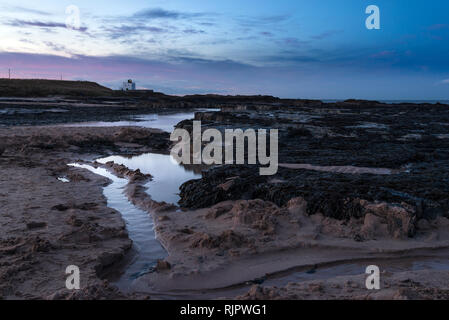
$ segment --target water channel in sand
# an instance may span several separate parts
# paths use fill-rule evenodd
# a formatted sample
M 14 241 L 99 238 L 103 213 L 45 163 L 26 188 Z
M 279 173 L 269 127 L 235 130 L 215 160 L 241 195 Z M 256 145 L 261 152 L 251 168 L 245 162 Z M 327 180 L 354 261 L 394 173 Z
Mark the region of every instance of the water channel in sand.
M 112 208 L 120 212 L 125 221 L 129 236 L 133 241 L 135 254 L 132 260 L 116 283 L 120 288 L 125 289 L 135 279 L 141 275 L 152 270 L 155 266 L 158 259 L 163 259 L 167 254 L 155 237 L 154 226 L 151 216 L 146 212 L 137 208 L 131 203 L 123 192 L 128 182 L 127 179 L 117 177 L 104 168 L 95 168 L 92 166 L 84 164 L 69 164 L 73 166 L 86 169 L 109 179 L 113 182 L 104 188 L 104 194 L 107 200 L 107 205 Z M 133 170 L 140 169 L 142 173 L 148 174 L 152 174 L 153 180 L 144 185 L 149 189 L 147 191 L 155 201 L 177 204 L 179 200 L 178 194 L 180 185 L 188 180 L 200 178 L 202 176 L 181 166 L 171 159 L 171 155 L 167 155 L 152 153 L 147 153 L 133 157 L 113 156 L 97 159 L 97 162 L 104 163 L 112 161 L 118 164 L 122 164 Z

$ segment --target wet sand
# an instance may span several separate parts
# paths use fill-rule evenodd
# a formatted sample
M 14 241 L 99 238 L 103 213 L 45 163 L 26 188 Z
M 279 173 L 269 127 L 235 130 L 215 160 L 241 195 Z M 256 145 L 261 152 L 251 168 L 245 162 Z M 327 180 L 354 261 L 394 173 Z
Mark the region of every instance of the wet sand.
M 109 180 L 82 169 L 70 167 L 66 165 L 81 158 L 89 159 L 99 154 L 124 151 L 120 144 L 133 142 L 137 138 L 152 140 L 156 144 L 166 141 L 167 135 L 156 130 L 120 128 L 96 128 L 88 129 L 53 127 L 17 127 L 0 129 L 0 137 L 2 153 L 0 158 L 1 166 L 0 184 L 1 204 L 0 280 L 0 296 L 5 299 L 124 298 L 125 296 L 103 279 L 103 274 L 107 269 L 123 259 L 132 246 L 125 224 L 119 212 L 107 206 L 107 201 L 103 193 L 103 187 L 109 184 Z M 70 265 L 77 265 L 80 269 L 82 290 L 74 292 L 65 289 L 66 269 Z M 156 150 L 158 146 L 152 148 L 136 145 L 136 148 L 127 148 L 131 152 L 139 152 L 139 147 L 143 150 Z M 59 179 L 64 178 L 71 182 L 64 182 Z

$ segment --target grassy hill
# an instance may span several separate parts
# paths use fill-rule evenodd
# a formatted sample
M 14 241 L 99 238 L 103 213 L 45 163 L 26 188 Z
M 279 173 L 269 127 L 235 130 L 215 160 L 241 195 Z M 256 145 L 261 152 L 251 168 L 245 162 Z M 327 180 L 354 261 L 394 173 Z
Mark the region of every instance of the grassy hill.
M 55 95 L 72 96 L 105 96 L 113 94 L 113 90 L 102 86 L 94 82 L 84 81 L 67 81 L 51 80 L 29 79 L 0 79 L 0 97 L 43 97 Z

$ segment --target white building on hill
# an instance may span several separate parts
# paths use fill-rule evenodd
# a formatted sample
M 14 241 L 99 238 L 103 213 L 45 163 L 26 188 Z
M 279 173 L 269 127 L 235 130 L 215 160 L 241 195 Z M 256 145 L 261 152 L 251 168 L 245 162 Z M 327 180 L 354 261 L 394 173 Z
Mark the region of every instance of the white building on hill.
M 125 91 L 132 90 L 136 90 L 136 83 L 134 82 L 130 79 L 126 82 L 123 82 L 121 90 Z

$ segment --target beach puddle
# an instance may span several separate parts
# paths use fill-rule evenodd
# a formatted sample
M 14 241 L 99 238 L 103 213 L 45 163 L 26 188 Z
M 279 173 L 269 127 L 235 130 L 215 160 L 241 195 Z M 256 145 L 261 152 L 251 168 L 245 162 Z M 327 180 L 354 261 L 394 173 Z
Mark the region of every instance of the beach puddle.
M 71 166 L 86 169 L 94 173 L 110 179 L 112 183 L 105 187 L 103 192 L 107 200 L 107 206 L 120 212 L 125 222 L 129 236 L 133 241 L 134 250 L 138 252 L 119 278 L 114 284 L 125 290 L 130 285 L 133 280 L 146 273 L 151 271 L 156 264 L 158 259 L 162 259 L 167 256 L 165 251 L 155 237 L 154 226 L 151 216 L 146 212 L 135 207 L 127 198 L 123 191 L 128 183 L 128 179 L 119 178 L 103 168 L 96 168 L 92 166 L 83 164 L 68 164 Z
M 180 199 L 179 194 L 179 187 L 185 182 L 189 180 L 201 178 L 201 174 L 193 172 L 193 169 L 188 169 L 176 163 L 170 155 L 150 153 L 140 155 L 131 157 L 121 156 L 111 156 L 99 159 L 97 159 L 97 162 L 104 164 L 112 160 L 114 163 L 123 165 L 130 169 L 135 170 L 139 169 L 143 174 L 150 174 L 153 176 L 153 180 L 149 182 L 144 186 L 148 188 L 147 192 L 154 201 L 171 203 L 176 204 Z
M 382 272 L 388 272 L 392 273 L 412 271 L 430 270 L 441 271 L 445 271 L 449 270 L 449 258 L 406 258 L 388 259 L 368 260 L 351 263 L 337 263 L 315 269 L 299 270 L 292 270 L 276 274 L 268 278 L 263 284 L 267 286 L 284 286 L 290 282 L 300 282 L 314 280 L 322 280 L 334 278 L 340 276 L 351 276 L 365 274 L 366 267 L 370 265 L 375 265 L 379 267 Z
M 134 126 L 148 128 L 159 129 L 166 132 L 172 132 L 175 125 L 184 120 L 189 119 L 194 119 L 195 112 L 206 111 L 219 111 L 219 109 L 197 109 L 186 112 L 171 112 L 157 113 L 134 116 L 128 121 L 102 122 L 86 122 L 70 124 L 66 124 L 63 126 L 72 127 L 106 127 L 129 126 Z
M 74 163 L 68 165 L 86 169 L 94 173 L 110 179 L 112 183 L 105 187 L 103 192 L 107 200 L 107 206 L 120 212 L 125 222 L 129 236 L 133 241 L 135 254 L 132 261 L 125 268 L 119 278 L 112 279 L 120 289 L 125 290 L 131 285 L 132 281 L 144 274 L 153 271 L 158 259 L 164 259 L 167 254 L 157 239 L 154 230 L 154 224 L 151 216 L 146 212 L 134 206 L 123 192 L 128 183 L 127 179 L 117 177 L 106 169 L 100 167 L 96 168 L 90 165 Z M 102 163 L 113 161 L 118 164 L 122 164 L 133 170 L 139 169 L 144 173 L 153 175 L 153 180 L 147 183 L 148 191 L 153 200 L 160 202 L 177 203 L 179 199 L 179 186 L 186 181 L 202 176 L 192 170 L 185 169 L 172 160 L 170 155 L 149 153 L 133 157 L 113 156 L 97 159 L 97 162 Z

